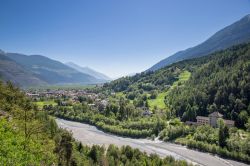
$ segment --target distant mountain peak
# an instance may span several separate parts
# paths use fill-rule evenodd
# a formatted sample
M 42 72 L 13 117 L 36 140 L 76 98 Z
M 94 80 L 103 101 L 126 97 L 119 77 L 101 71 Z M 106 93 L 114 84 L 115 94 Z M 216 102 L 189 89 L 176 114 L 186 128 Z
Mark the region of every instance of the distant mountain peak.
M 242 18 L 249 22 L 250 20 L 250 14 L 249 14 L 244 17 Z
M 35 85 L 38 86 L 42 84 L 46 84 L 50 85 L 54 84 L 58 85 L 67 84 L 95 84 L 102 83 L 105 81 L 97 79 L 91 75 L 80 72 L 64 64 L 59 61 L 54 60 L 42 55 L 27 55 L 15 53 L 7 53 L 2 56 L 2 63 L 6 64 L 4 70 L 5 78 L 9 80 L 13 80 L 15 74 L 18 73 L 19 77 L 15 79 L 15 82 L 23 86 Z M 12 64 L 11 68 L 14 72 L 12 73 L 8 72 L 7 64 Z M 5 56 L 8 58 L 6 60 Z M 2 67 L 1 65 L 0 72 Z M 25 81 L 30 80 L 32 81 Z
M 5 52 L 4 51 L 0 49 L 0 54 L 5 54 Z
M 225 49 L 238 44 L 250 42 L 250 13 L 239 20 L 232 24 L 222 29 L 217 32 L 212 36 L 205 41 L 198 45 L 176 53 L 162 60 L 156 64 L 154 65 L 149 69 L 146 71 L 154 71 L 169 65 L 173 63 L 187 59 L 188 59 L 205 56 L 214 52 Z
M 101 80 L 105 80 L 107 81 L 111 80 L 111 78 L 102 73 L 99 72 L 87 66 L 83 67 L 74 63 L 75 62 L 69 62 L 65 63 L 65 64 L 74 69 L 78 71 L 92 76 L 96 78 Z
M 244 17 L 250 18 L 250 14 L 248 14 Z

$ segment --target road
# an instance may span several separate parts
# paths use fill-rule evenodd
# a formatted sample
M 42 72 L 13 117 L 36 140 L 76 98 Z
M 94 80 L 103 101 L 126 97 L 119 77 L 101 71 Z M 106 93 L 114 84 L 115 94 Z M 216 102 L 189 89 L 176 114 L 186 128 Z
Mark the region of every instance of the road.
M 177 159 L 183 159 L 198 165 L 211 166 L 247 166 L 247 165 L 239 162 L 228 160 L 223 159 L 217 156 L 214 156 L 210 154 L 197 151 L 189 149 L 183 146 L 170 143 L 163 142 L 158 140 L 154 141 L 146 139 L 135 139 L 122 137 L 109 134 L 99 130 L 94 126 L 86 124 L 59 119 L 55 119 L 59 127 L 64 128 L 72 132 L 74 138 L 82 142 L 82 144 L 88 145 L 92 145 L 94 144 L 107 146 L 111 144 L 118 146 L 128 145 L 134 148 L 137 148 L 148 153 L 155 153 L 162 157 L 170 155 Z

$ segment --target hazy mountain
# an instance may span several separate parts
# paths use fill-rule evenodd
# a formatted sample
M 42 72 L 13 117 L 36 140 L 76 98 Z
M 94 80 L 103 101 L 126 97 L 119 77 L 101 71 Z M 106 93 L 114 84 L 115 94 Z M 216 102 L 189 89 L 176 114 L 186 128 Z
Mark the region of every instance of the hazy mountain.
M 24 86 L 24 87 L 31 86 L 40 85 L 44 85 L 48 84 L 44 81 L 38 78 L 31 72 L 27 70 L 22 66 L 18 64 L 14 61 L 6 56 L 3 51 L 0 54 L 0 79 L 6 81 L 10 81 L 17 85 Z
M 50 59 L 44 56 L 38 55 L 33 55 L 29 56 L 21 54 L 15 53 L 6 53 L 5 55 L 10 59 L 11 59 L 17 64 L 24 70 L 29 72 L 33 74 L 32 75 L 48 84 L 88 84 L 99 83 L 104 82 L 91 76 L 90 75 L 79 72 L 74 69 L 69 67 L 61 62 Z
M 72 62 L 69 62 L 65 63 L 65 64 L 74 69 L 78 71 L 92 76 L 96 78 L 102 80 L 107 80 L 105 81 L 110 80 L 111 80 L 111 78 L 107 76 L 106 75 L 96 71 L 88 67 L 82 67 Z
M 237 44 L 248 42 L 250 41 L 250 14 L 249 14 L 238 21 L 228 26 L 214 34 L 214 35 L 204 42 L 194 47 L 178 52 L 171 56 L 165 59 L 164 59 L 153 66 L 149 69 L 147 69 L 153 71 L 168 65 L 182 60 L 187 59 L 204 56 L 216 51 L 224 49 Z

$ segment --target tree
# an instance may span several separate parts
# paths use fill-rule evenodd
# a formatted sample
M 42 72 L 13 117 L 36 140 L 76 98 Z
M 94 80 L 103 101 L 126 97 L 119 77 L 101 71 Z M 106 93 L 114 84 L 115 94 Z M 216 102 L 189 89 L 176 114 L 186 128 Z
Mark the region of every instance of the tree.
M 224 147 L 226 146 L 226 141 L 228 137 L 229 139 L 229 131 L 228 127 L 227 127 L 222 119 L 220 119 L 218 120 L 219 132 L 219 146 Z
M 243 110 L 245 111 L 241 111 L 238 118 L 239 118 L 238 123 L 239 127 L 245 127 L 246 122 L 247 124 L 248 119 L 248 115 L 247 111 Z
M 156 98 L 158 94 L 156 90 L 152 90 L 154 91 L 151 91 L 150 96 L 151 99 L 156 99 Z
M 95 162 L 93 163 L 97 163 L 101 161 L 101 157 L 103 156 L 105 150 L 104 147 L 101 147 L 97 145 L 93 145 L 88 155 L 89 155 L 89 157 Z
M 72 138 L 72 134 L 68 132 L 63 130 L 61 134 L 56 136 L 56 145 L 55 152 L 58 153 L 59 157 L 59 162 L 58 160 L 59 165 L 64 165 L 69 166 L 70 164 L 70 160 L 72 155 L 73 147 L 72 143 L 73 139 Z
M 246 128 L 249 133 L 250 131 L 250 118 L 248 118 L 248 121 L 245 125 Z

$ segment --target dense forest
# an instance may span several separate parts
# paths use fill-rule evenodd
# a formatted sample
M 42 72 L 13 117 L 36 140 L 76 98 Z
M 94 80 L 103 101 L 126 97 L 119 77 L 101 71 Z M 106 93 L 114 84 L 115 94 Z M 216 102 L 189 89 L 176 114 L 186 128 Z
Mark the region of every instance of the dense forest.
M 237 127 L 245 128 L 249 119 L 250 111 L 250 44 L 241 44 L 222 51 L 220 51 L 204 57 L 182 61 L 176 63 L 154 72 L 146 72 L 130 77 L 124 77 L 104 85 L 104 90 L 109 91 L 122 92 L 128 99 L 139 100 L 146 96 L 147 99 L 156 98 L 159 93 L 165 92 L 165 103 L 172 116 L 179 117 L 184 121 L 189 120 L 195 121 L 197 115 L 207 116 L 210 112 L 218 111 L 225 116 L 223 118 L 234 120 Z M 191 72 L 190 78 L 184 82 L 178 82 L 178 76 L 185 71 Z
M 250 113 L 250 44 L 243 45 L 238 45 L 224 51 L 218 52 L 207 57 L 195 60 L 198 65 L 202 64 L 200 67 L 194 66 L 195 70 L 193 70 L 192 75 L 188 81 L 182 86 L 178 86 L 169 92 L 166 98 L 166 102 L 176 116 L 181 117 L 183 121 L 190 120 L 195 120 L 197 115 L 207 116 L 211 112 L 218 111 L 225 116 L 223 118 L 235 120 L 237 127 L 244 128 L 248 120 Z
M 73 139 L 72 134 L 65 130 L 58 128 L 54 119 L 45 112 L 39 109 L 17 88 L 10 83 L 5 84 L 0 82 L 0 140 L 1 144 L 0 149 L 0 161 L 1 165 L 63 165 L 67 166 L 72 165 L 109 165 L 113 166 L 118 165 L 174 165 L 189 165 L 184 161 L 178 161 L 171 157 L 167 157 L 163 159 L 153 154 L 151 155 L 141 152 L 137 149 L 133 149 L 127 145 L 120 148 L 111 145 L 107 148 L 96 145 L 89 147 L 85 146 Z

